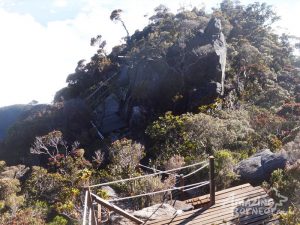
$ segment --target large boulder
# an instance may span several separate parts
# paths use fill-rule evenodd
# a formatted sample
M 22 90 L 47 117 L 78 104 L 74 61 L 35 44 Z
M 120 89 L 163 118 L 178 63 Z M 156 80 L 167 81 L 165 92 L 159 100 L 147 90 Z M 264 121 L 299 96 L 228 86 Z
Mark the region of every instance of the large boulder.
M 259 184 L 264 181 L 269 179 L 272 172 L 277 169 L 281 169 L 284 168 L 287 162 L 287 155 L 283 152 L 276 153 L 272 153 L 269 149 L 266 149 L 256 154 L 255 154 L 249 158 L 244 160 L 239 163 L 235 170 L 240 176 L 241 180 L 248 182 L 252 184 Z
M 174 44 L 167 49 L 166 56 L 155 58 L 145 57 L 139 60 L 133 67 L 128 69 L 129 85 L 131 92 L 131 97 L 151 101 L 161 105 L 166 103 L 176 95 L 184 90 L 197 90 L 202 94 L 198 94 L 198 103 L 203 104 L 213 100 L 219 95 L 223 95 L 224 89 L 225 70 L 227 47 L 224 35 L 221 30 L 221 23 L 219 19 L 213 18 L 208 24 L 205 30 L 198 30 L 192 38 L 185 39 L 183 43 L 179 42 Z M 121 75 L 124 76 L 122 71 Z
M 120 109 L 120 101 L 118 97 L 113 93 L 112 93 L 104 99 L 104 101 L 97 107 L 95 111 L 97 115 L 97 124 L 100 128 L 101 132 L 105 133 L 109 133 L 116 130 L 120 129 L 126 126 L 127 125 L 126 123 L 120 115 L 119 111 Z

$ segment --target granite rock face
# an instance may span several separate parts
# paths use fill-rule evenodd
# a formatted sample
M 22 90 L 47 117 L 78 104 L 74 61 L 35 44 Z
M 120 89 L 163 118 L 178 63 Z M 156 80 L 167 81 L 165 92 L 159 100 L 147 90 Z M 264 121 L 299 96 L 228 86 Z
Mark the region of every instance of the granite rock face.
M 239 163 L 236 169 L 236 171 L 240 176 L 241 180 L 246 181 L 244 182 L 249 182 L 252 184 L 259 184 L 264 181 L 269 179 L 272 172 L 277 169 L 283 169 L 285 166 L 287 162 L 287 155 L 283 152 L 276 153 L 272 153 L 269 149 L 266 149 L 256 154 L 255 154 L 249 158 L 244 160 Z
M 186 110 L 193 109 L 199 105 L 212 103 L 219 96 L 224 95 L 224 87 L 227 45 L 221 27 L 220 19 L 212 18 L 208 23 L 204 30 L 200 29 L 193 31 L 193 35 L 175 43 L 166 49 L 165 55 L 158 54 L 153 56 L 143 55 L 143 57 L 131 59 L 126 63 L 120 66 L 118 78 L 115 86 L 108 96 L 100 102 L 96 108 L 97 114 L 97 124 L 103 133 L 109 133 L 122 128 L 127 125 L 129 127 L 134 127 L 136 123 L 143 124 L 142 120 L 152 113 L 151 111 L 157 108 L 161 111 L 168 110 L 172 107 L 174 96 L 179 95 L 183 96 L 183 103 Z

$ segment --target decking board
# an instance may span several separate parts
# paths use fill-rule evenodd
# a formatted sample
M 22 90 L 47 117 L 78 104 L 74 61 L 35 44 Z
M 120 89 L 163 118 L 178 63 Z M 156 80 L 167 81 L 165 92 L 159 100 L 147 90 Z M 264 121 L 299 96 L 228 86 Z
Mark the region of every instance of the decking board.
M 276 217 L 275 220 L 271 212 L 267 212 L 261 215 L 259 214 L 246 214 L 240 215 L 235 213 L 235 209 L 239 206 L 240 201 L 251 200 L 253 201 L 258 200 L 267 200 L 271 199 L 264 190 L 263 188 L 259 187 L 254 187 L 249 184 L 242 185 L 216 192 L 215 201 L 216 199 L 215 205 L 207 208 L 203 207 L 203 208 L 193 210 L 171 217 L 165 217 L 158 220 L 148 221 L 145 225 L 182 225 L 186 224 L 189 225 L 193 225 L 200 224 L 198 225 L 221 224 L 239 224 L 243 225 L 250 224 L 256 225 L 261 224 L 266 224 L 270 222 L 275 222 L 277 221 Z M 199 206 L 199 204 L 207 203 L 207 199 L 209 199 L 209 195 L 206 195 L 187 200 L 186 202 L 195 206 Z M 266 209 L 269 206 L 265 206 Z M 233 200 L 234 195 L 234 202 Z

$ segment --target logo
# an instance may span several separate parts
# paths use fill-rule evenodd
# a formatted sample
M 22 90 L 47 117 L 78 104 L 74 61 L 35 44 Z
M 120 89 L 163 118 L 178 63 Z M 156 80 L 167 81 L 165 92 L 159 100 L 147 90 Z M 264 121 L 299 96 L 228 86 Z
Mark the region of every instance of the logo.
M 255 194 L 251 197 L 242 200 L 233 194 L 230 196 L 230 200 L 223 203 L 224 206 L 232 205 L 235 206 L 234 213 L 234 214 L 239 216 L 244 215 L 261 215 L 270 214 L 276 212 L 284 203 L 288 201 L 288 198 L 285 196 L 280 194 L 280 193 L 277 188 L 272 188 L 266 193 L 272 193 L 273 197 L 274 195 L 275 200 L 272 198 L 268 196 L 255 196 Z

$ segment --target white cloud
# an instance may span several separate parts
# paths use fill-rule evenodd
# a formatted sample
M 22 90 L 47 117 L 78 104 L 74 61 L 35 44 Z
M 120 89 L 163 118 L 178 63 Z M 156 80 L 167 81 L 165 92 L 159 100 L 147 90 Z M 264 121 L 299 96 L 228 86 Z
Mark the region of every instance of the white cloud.
M 54 0 L 53 5 L 56 7 L 62 8 L 67 6 L 68 4 L 68 0 Z
M 89 59 L 97 49 L 89 46 L 90 38 L 103 32 L 103 36 L 108 42 L 110 47 L 119 43 L 120 37 L 124 36 L 122 28 L 109 20 L 110 11 L 98 6 L 89 9 L 78 14 L 75 19 L 71 20 L 49 22 L 46 27 L 41 25 L 29 15 L 22 15 L 15 13 L 10 13 L 0 8 L 0 27 L 1 31 L 0 42 L 0 60 L 1 64 L 0 81 L 0 106 L 18 103 L 27 103 L 34 99 L 40 102 L 49 102 L 53 99 L 55 92 L 66 85 L 65 80 L 68 74 L 73 72 L 77 62 L 82 58 Z

